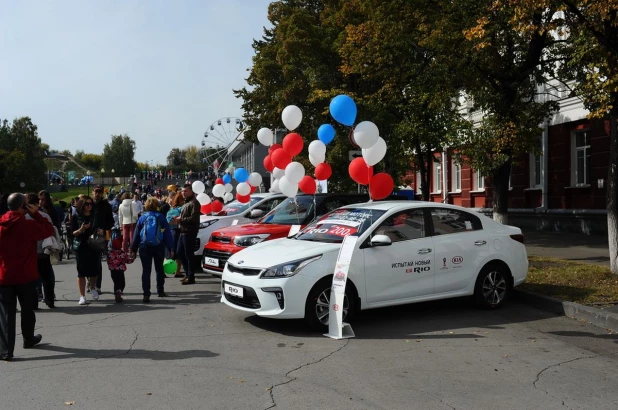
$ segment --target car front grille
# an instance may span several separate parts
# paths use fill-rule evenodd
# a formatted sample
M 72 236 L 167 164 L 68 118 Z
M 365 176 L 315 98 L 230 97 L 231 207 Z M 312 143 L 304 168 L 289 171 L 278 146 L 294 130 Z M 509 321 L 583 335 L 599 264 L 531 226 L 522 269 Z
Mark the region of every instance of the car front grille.
M 232 254 L 233 253 L 209 249 L 204 249 L 204 256 L 213 258 L 218 259 L 219 263 L 219 267 L 218 265 L 219 270 L 223 270 L 227 261 Z M 217 269 L 214 267 L 208 266 L 208 268 L 213 268 Z
M 231 243 L 231 239 L 230 237 L 218 236 L 212 236 L 211 239 L 212 242 L 223 243 L 227 244 Z
M 243 288 L 243 292 L 244 294 L 242 298 L 228 294 L 223 291 L 223 287 L 226 283 L 222 281 L 222 292 L 226 299 L 231 303 L 246 308 L 257 309 L 262 308 L 256 293 L 253 288 L 248 287 L 239 285 L 232 283 L 228 283 L 232 285 Z
M 243 268 L 230 264 L 228 264 L 228 270 L 233 273 L 236 273 L 241 274 L 245 276 L 255 276 L 259 275 L 262 271 L 262 269 Z

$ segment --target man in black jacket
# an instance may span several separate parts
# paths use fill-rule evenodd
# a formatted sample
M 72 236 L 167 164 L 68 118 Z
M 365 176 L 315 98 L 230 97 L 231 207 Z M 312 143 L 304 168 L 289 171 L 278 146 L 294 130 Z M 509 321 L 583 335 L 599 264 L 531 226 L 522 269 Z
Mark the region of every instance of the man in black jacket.
M 180 213 L 180 216 L 175 219 L 179 222 L 180 235 L 178 243 L 178 247 L 176 251 L 177 257 L 181 259 L 186 275 L 182 282 L 183 285 L 195 284 L 195 280 L 192 262 L 194 252 L 193 249 L 198 234 L 200 221 L 200 205 L 193 192 L 191 184 L 185 184 L 181 192 L 185 201 Z
M 106 199 L 104 199 L 104 190 L 102 186 L 98 186 L 94 188 L 93 193 L 95 219 L 97 226 L 97 228 L 103 230 L 105 236 L 108 241 L 110 238 L 110 232 L 114 224 L 112 207 Z M 96 288 L 98 293 L 101 294 L 102 272 L 102 265 L 99 257 L 98 270 L 98 275 L 96 283 Z

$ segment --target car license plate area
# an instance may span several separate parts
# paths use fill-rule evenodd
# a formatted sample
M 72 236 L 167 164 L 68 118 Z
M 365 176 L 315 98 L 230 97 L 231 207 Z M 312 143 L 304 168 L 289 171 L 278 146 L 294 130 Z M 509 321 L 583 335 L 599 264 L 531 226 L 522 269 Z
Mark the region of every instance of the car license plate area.
M 244 291 L 242 287 L 235 286 L 225 282 L 224 287 L 224 292 L 228 294 L 239 298 L 243 298 L 244 296 Z
M 219 267 L 219 260 L 215 258 L 209 257 L 205 256 L 207 257 L 204 257 L 204 265 L 212 266 L 215 267 Z

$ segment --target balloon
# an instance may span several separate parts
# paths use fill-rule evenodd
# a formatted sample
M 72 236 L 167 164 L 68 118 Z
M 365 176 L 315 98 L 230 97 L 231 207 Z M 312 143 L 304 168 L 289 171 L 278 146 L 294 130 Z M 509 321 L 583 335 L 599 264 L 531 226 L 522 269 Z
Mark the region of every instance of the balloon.
M 262 177 L 259 173 L 255 172 L 254 172 L 250 174 L 247 182 L 253 187 L 255 187 L 259 186 L 262 182 Z
M 268 146 L 272 145 L 274 136 L 273 135 L 273 131 L 268 128 L 261 128 L 260 130 L 259 128 L 257 135 L 258 141 L 262 144 L 266 146 Z
M 227 193 L 231 193 L 232 192 L 234 187 L 233 186 L 231 183 L 226 183 L 224 187 L 225 188 L 225 192 Z
M 285 175 L 285 171 L 286 170 L 275 167 L 273 171 L 272 170 L 272 174 L 275 179 L 279 179 Z
M 236 198 L 240 203 L 248 203 L 250 200 L 250 195 L 240 195 L 237 191 Z
M 309 155 L 313 156 L 314 158 L 318 159 L 325 155 L 326 151 L 326 147 L 324 143 L 319 140 L 313 140 L 309 145 L 308 149 Z
M 274 193 L 278 193 L 281 192 L 278 185 L 279 183 L 279 179 L 274 179 L 274 180 L 270 189 L 270 192 Z
M 270 157 L 270 155 L 268 155 L 264 158 L 263 162 L 264 166 L 267 171 L 272 172 L 274 168 L 274 166 Z
M 332 169 L 330 165 L 326 163 L 322 163 L 315 167 L 315 175 L 318 180 L 327 180 L 332 174 Z
M 249 172 L 244 168 L 240 167 L 242 168 L 237 168 L 234 172 L 234 179 L 238 182 L 242 183 L 246 182 L 249 176 Z
M 302 178 L 298 185 L 300 190 L 306 194 L 315 194 L 317 189 L 316 182 L 316 180 L 310 176 L 307 175 Z
M 225 203 L 232 201 L 234 199 L 234 195 L 230 192 L 226 192 L 226 193 L 223 198 Z
M 212 212 L 219 212 L 223 209 L 223 205 L 220 200 L 216 200 L 211 203 L 211 208 Z
M 332 117 L 338 122 L 344 125 L 349 126 L 353 126 L 357 113 L 357 108 L 355 103 L 353 99 L 346 95 L 338 95 L 331 100 L 329 109 Z
M 279 184 L 278 185 L 281 192 L 283 194 L 290 198 L 292 198 L 296 196 L 298 191 L 298 183 L 294 183 L 290 182 L 285 176 L 279 180 Z
M 319 127 L 317 132 L 319 140 L 323 142 L 325 144 L 329 144 L 334 139 L 335 135 L 335 129 L 329 124 L 324 124 Z
M 271 154 L 271 159 L 276 168 L 284 169 L 291 161 L 291 157 L 284 149 L 281 149 L 277 150 Z
M 244 182 L 237 184 L 236 189 L 237 195 L 245 196 L 250 194 L 251 188 L 251 187 L 248 183 Z
M 177 263 L 175 260 L 171 259 L 166 259 L 163 263 L 163 269 L 165 274 L 168 275 L 173 275 L 176 273 L 177 267 Z
M 201 193 L 197 195 L 197 199 L 201 206 L 202 205 L 206 205 L 210 203 L 211 201 L 210 197 L 206 194 L 205 193 Z
M 301 163 L 297 162 L 292 162 L 286 166 L 285 171 L 285 176 L 289 182 L 298 184 L 305 175 L 305 168 Z
M 232 179 L 230 175 L 229 174 L 225 174 L 222 178 L 224 184 L 228 184 L 231 183 Z
M 225 190 L 225 186 L 222 184 L 216 184 L 213 188 L 212 190 L 213 196 L 221 198 L 223 197 L 226 191 Z
M 302 151 L 304 144 L 302 137 L 296 133 L 290 133 L 284 137 L 283 142 L 283 149 L 292 157 L 296 156 Z
M 291 131 L 297 128 L 300 124 L 302 120 L 302 114 L 301 109 L 294 105 L 289 105 L 283 110 L 282 115 L 282 121 L 286 128 Z
M 201 205 L 200 210 L 201 213 L 204 214 L 208 214 L 212 212 L 212 207 L 211 203 L 207 203 L 209 204 Z
M 224 183 L 222 178 L 218 178 L 215 180 L 215 184 L 221 184 L 223 185 Z
M 199 181 L 194 181 L 192 184 L 192 189 L 194 193 L 199 194 L 203 193 L 205 190 L 205 186 L 203 182 L 198 180 Z
M 370 180 L 373 173 L 373 167 L 368 167 L 363 158 L 356 158 L 350 162 L 348 169 L 349 170 L 349 174 L 353 180 L 359 184 L 364 185 L 368 185 Z
M 318 158 L 314 157 L 316 156 L 309 155 L 309 159 L 312 164 L 312 165 L 317 166 L 325 161 L 325 155 L 323 155 Z
M 251 188 L 250 193 L 254 193 L 257 189 L 257 187 L 255 186 L 251 186 Z
M 269 147 L 269 155 L 270 155 L 275 151 L 284 147 L 280 144 L 274 144 Z
M 383 138 L 379 137 L 378 136 L 378 141 L 374 145 L 369 148 L 362 148 L 362 155 L 367 165 L 372 166 L 376 164 L 381 161 L 384 157 L 386 153 L 387 149 L 386 143 Z
M 372 177 L 369 188 L 369 192 L 372 199 L 376 200 L 380 200 L 385 198 L 389 196 L 392 192 L 394 188 L 394 182 L 392 178 L 389 174 L 385 173 L 378 173 Z
M 357 125 L 354 129 L 354 140 L 359 147 L 366 149 L 371 147 L 378 141 L 379 135 L 379 131 L 377 127 L 373 122 L 369 121 L 363 121 Z

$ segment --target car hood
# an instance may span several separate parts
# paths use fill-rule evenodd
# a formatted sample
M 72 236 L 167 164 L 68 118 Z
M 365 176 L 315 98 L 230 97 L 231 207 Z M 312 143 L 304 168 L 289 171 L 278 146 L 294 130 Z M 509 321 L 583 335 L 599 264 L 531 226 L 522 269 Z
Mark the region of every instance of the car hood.
M 233 216 L 222 215 L 218 216 L 212 215 L 200 215 L 200 223 L 202 222 L 214 220 L 218 220 L 224 218 L 232 218 Z M 237 216 L 235 217 L 239 218 L 242 216 Z
M 313 242 L 284 238 L 263 242 L 244 249 L 230 257 L 228 261 L 235 266 L 250 268 L 266 268 L 291 261 L 311 257 L 316 255 L 339 251 L 341 244 L 336 243 Z
M 268 224 L 258 223 L 250 223 L 248 224 L 232 226 L 216 230 L 211 234 L 214 236 L 221 236 L 234 238 L 234 237 L 247 235 L 268 234 L 274 237 L 285 237 L 290 230 L 291 225 Z

